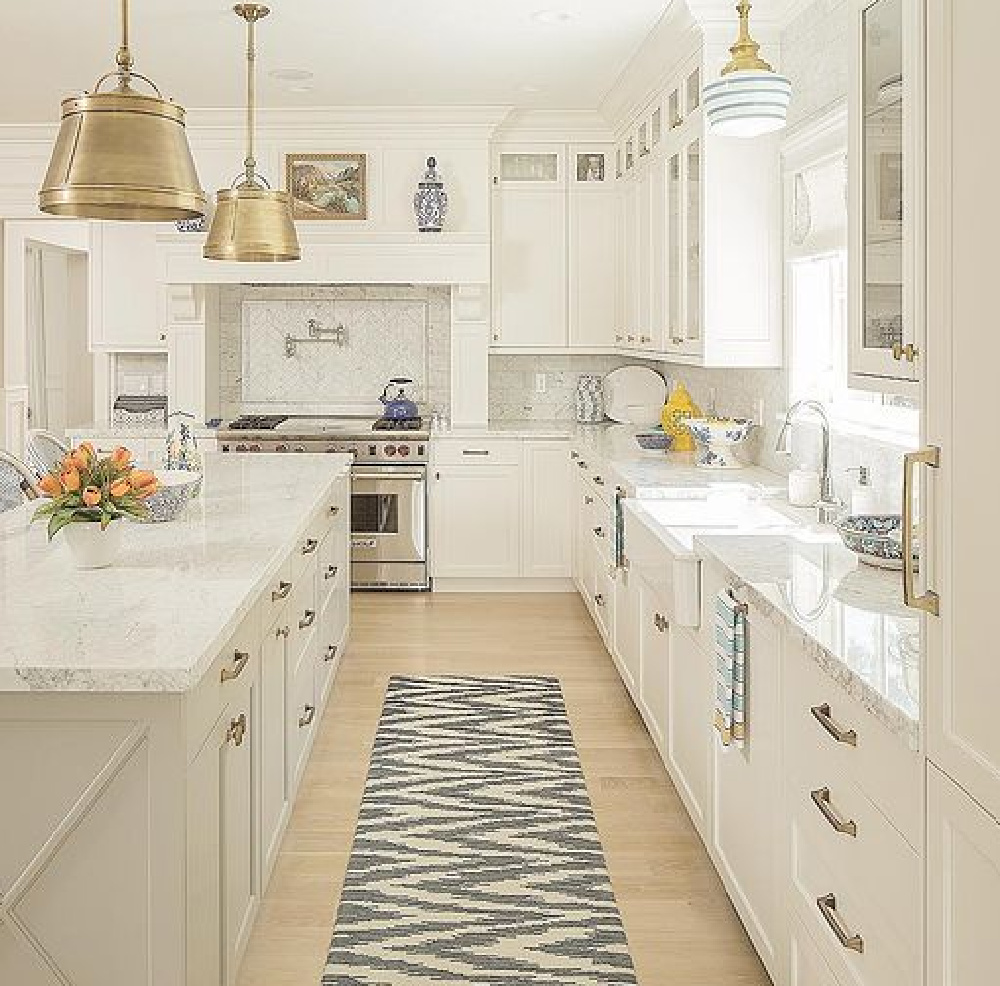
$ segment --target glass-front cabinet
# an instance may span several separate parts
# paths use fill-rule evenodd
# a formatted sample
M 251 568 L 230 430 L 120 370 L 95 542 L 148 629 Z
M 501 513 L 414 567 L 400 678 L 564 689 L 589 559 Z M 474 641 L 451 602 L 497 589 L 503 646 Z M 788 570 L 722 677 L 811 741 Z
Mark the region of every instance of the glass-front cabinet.
M 853 45 L 852 50 L 849 171 L 850 225 L 850 374 L 852 386 L 915 396 L 920 367 L 924 319 L 921 270 L 924 249 L 919 202 L 923 192 L 921 157 L 923 108 L 921 3 L 914 0 L 854 0 L 852 8 Z

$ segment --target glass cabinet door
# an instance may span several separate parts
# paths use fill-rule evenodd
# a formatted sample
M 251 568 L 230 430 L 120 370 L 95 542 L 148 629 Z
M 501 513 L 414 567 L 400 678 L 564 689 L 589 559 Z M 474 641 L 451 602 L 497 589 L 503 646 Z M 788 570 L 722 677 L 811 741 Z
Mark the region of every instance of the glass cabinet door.
M 851 248 L 851 383 L 871 389 L 906 392 L 892 385 L 892 381 L 915 382 L 919 355 L 917 322 L 920 314 L 913 276 L 918 245 L 914 230 L 915 209 L 914 164 L 909 149 L 920 110 L 914 104 L 918 90 L 905 75 L 907 46 L 913 43 L 910 6 L 902 0 L 860 0 L 855 10 L 855 37 L 859 48 L 854 54 L 852 78 L 850 180 Z
M 666 174 L 666 222 L 667 342 L 672 349 L 683 343 L 683 323 L 684 317 L 682 267 L 683 259 L 682 196 L 681 153 L 675 153 L 668 159 Z
M 686 266 L 684 334 L 686 351 L 697 352 L 701 350 L 702 322 L 701 289 L 702 279 L 701 234 L 701 141 L 696 139 L 687 146 L 685 153 L 685 249 Z

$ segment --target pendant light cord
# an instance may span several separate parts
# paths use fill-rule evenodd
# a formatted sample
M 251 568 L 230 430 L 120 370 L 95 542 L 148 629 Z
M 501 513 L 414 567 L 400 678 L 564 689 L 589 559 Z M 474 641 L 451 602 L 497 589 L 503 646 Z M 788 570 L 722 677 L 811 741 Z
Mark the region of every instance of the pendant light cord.
M 120 8 L 121 16 L 121 43 L 116 55 L 116 61 L 121 79 L 120 86 L 127 87 L 134 61 L 130 51 L 129 42 L 130 13 L 129 0 L 121 0 Z
M 246 116 L 247 138 L 247 152 L 245 160 L 245 171 L 248 185 L 256 184 L 255 170 L 256 166 L 254 140 L 255 112 L 255 29 L 256 17 L 252 15 L 247 17 L 247 111 Z

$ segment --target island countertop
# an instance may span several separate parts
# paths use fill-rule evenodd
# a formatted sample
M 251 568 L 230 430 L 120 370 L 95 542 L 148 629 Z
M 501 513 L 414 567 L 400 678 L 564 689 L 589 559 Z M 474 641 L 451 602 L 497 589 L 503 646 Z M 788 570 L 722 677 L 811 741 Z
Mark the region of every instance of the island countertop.
M 0 690 L 184 692 L 195 685 L 264 590 L 350 464 L 350 456 L 220 455 L 206 454 L 203 492 L 173 523 L 126 525 L 120 558 L 108 569 L 84 571 L 74 568 L 68 546 L 59 538 L 47 543 L 44 523 L 28 524 L 35 508 L 30 504 L 0 516 Z

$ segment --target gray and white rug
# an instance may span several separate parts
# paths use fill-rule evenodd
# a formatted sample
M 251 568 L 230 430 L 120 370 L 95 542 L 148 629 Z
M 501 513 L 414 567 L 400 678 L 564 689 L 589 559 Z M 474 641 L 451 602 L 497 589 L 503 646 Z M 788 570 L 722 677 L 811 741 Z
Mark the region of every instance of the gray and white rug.
M 441 677 L 395 677 L 390 681 L 379 725 L 335 928 L 322 981 L 323 986 L 413 986 L 476 984 L 495 986 L 635 986 L 636 981 L 558 681 L 547 677 Z

